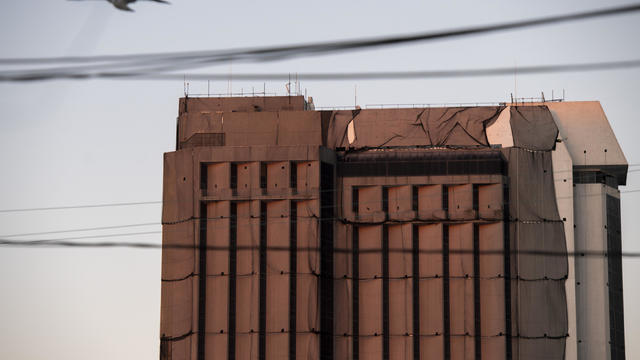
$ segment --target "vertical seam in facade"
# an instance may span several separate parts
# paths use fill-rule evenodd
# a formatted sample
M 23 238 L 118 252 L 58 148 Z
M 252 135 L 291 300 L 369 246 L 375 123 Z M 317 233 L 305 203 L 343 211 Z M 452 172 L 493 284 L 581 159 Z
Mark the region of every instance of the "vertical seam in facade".
M 511 257 L 510 234 L 509 188 L 506 182 L 503 187 L 503 226 L 504 240 L 503 244 L 504 252 L 504 277 L 505 281 L 504 285 L 505 291 L 505 330 L 506 334 L 505 338 L 506 344 L 506 359 L 511 360 L 513 356 L 512 349 L 512 319 L 511 296 Z
M 291 200 L 290 205 L 290 271 L 289 308 L 289 359 L 294 360 L 296 357 L 296 333 L 297 329 L 296 322 L 297 298 L 297 203 Z
M 389 227 L 385 224 L 383 227 L 382 252 L 382 279 L 383 285 L 382 298 L 383 340 L 383 359 L 388 360 L 389 358 L 389 309 Z
M 359 250 L 359 228 L 357 225 L 353 225 L 352 232 L 352 275 L 353 279 L 352 286 L 353 287 L 352 294 L 352 313 L 353 343 L 352 356 L 353 360 L 359 360 Z
M 207 207 L 205 202 L 200 202 L 200 223 L 199 236 L 200 240 L 199 255 L 199 265 L 198 318 L 198 329 L 197 354 L 198 360 L 205 360 L 205 342 L 206 330 L 205 326 L 206 318 L 206 295 L 207 287 L 206 288 L 207 260 Z
M 413 356 L 414 360 L 420 360 L 420 285 L 419 262 L 419 227 L 417 224 L 413 224 L 412 231 L 412 251 L 413 289 Z
M 259 297 L 259 360 L 266 360 L 266 313 L 267 309 L 266 298 L 267 274 L 266 275 L 267 265 L 267 223 L 268 219 L 267 208 L 267 203 L 261 200 L 260 205 L 260 256 Z
M 475 360 L 481 360 L 482 356 L 481 335 L 481 307 L 480 284 L 480 264 L 479 241 L 479 224 L 473 224 L 473 255 L 474 277 L 474 316 L 475 320 L 474 324 L 475 346 Z
M 447 360 L 451 359 L 450 336 L 450 301 L 449 266 L 449 227 L 447 224 L 443 224 L 442 232 L 443 250 L 443 310 L 444 330 L 443 328 L 444 336 L 444 358 Z
M 442 224 L 442 243 L 443 269 L 443 330 L 444 340 L 443 338 L 444 351 L 443 351 L 445 360 L 449 360 L 451 356 L 450 337 L 450 309 L 449 270 L 449 226 L 446 224 Z M 449 218 L 449 192 L 448 194 L 449 186 L 447 185 L 442 185 L 442 207 L 445 213 L 445 217 Z
M 236 356 L 235 348 L 236 346 L 236 284 L 237 262 L 237 203 L 230 201 L 229 248 L 229 295 L 228 318 L 228 360 L 234 360 Z
M 320 162 L 320 257 L 321 261 L 320 276 L 319 280 L 320 284 L 320 315 L 321 320 L 320 329 L 320 359 L 333 359 L 333 349 L 334 319 L 333 298 L 334 294 L 333 289 L 333 265 L 334 267 L 333 254 L 334 241 L 333 232 L 335 177 L 334 165 L 325 162 Z

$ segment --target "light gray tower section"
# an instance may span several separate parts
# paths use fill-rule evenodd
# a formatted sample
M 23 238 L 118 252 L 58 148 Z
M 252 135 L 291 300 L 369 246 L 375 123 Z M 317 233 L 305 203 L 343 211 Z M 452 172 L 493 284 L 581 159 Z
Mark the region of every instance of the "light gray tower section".
M 599 102 L 547 103 L 560 130 L 561 144 L 566 145 L 573 164 L 573 193 L 558 194 L 560 208 L 563 203 L 562 198 L 573 196 L 574 247 L 576 252 L 599 252 L 608 253 L 609 257 L 591 256 L 578 256 L 568 261 L 575 264 L 575 300 L 577 335 L 577 359 L 624 359 L 624 339 L 621 259 L 618 255 L 621 250 L 620 217 L 620 193 L 617 186 L 626 184 L 626 175 L 628 164 Z M 559 180 L 565 181 L 570 177 L 558 171 L 555 175 L 557 187 Z M 571 226 L 570 221 L 565 221 L 565 227 Z M 567 349 L 568 359 L 571 351 Z
M 621 258 L 615 254 L 621 251 L 620 216 L 620 193 L 617 186 L 626 185 L 627 161 L 599 102 L 549 102 L 532 104 L 518 104 L 518 106 L 545 105 L 550 109 L 559 131 L 556 147 L 552 154 L 555 190 L 559 214 L 564 222 L 567 252 L 607 252 L 610 257 L 584 256 L 568 257 L 569 272 L 566 287 L 568 323 L 568 333 L 565 352 L 565 359 L 624 359 L 624 319 L 623 315 Z M 490 144 L 505 147 L 514 146 L 508 107 L 486 131 Z

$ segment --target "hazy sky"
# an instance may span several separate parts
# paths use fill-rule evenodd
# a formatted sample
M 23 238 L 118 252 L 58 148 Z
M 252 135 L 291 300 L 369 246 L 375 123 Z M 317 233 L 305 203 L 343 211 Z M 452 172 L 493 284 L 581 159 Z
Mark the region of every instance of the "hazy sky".
M 619 1 L 454 1 L 248 1 L 174 0 L 171 6 L 142 2 L 135 3 L 135 14 L 118 11 L 105 1 L 25 0 L 0 2 L 0 58 L 157 52 L 272 45 L 415 32 L 506 21 L 599 8 L 624 3 Z M 0 84 L 0 209 L 162 200 L 162 153 L 174 149 L 178 97 L 183 95 L 183 81 L 139 81 L 92 80 Z M 160 251 L 123 249 L 50 249 L 0 248 L 0 359 L 158 359 L 160 300 Z M 220 73 L 409 70 L 450 69 L 640 59 L 640 13 L 461 39 L 265 64 L 228 64 L 204 70 Z M 358 105 L 391 103 L 506 102 L 511 92 L 523 97 L 566 93 L 567 100 L 600 100 L 630 164 L 640 164 L 640 146 L 637 107 L 640 102 L 640 69 L 585 73 L 491 77 L 446 80 L 309 82 L 301 83 L 318 106 L 354 105 L 356 85 Z M 89 235 L 160 231 L 160 205 L 12 213 L 0 213 L 0 235 L 154 222 L 158 225 L 88 233 L 76 233 L 27 238 L 57 238 Z M 625 318 L 627 358 L 640 357 L 640 309 L 630 306 L 640 295 L 640 259 L 624 259 Z M 640 192 L 622 194 L 623 251 L 640 251 L 640 225 L 636 215 L 640 210 Z M 233 92 L 267 88 L 267 92 L 285 93 L 285 82 L 232 82 Z M 161 243 L 160 233 L 111 239 Z M 640 172 L 631 172 L 623 191 L 640 189 Z M 207 93 L 207 82 L 190 82 L 190 93 Z M 228 82 L 212 82 L 211 93 L 227 92 Z

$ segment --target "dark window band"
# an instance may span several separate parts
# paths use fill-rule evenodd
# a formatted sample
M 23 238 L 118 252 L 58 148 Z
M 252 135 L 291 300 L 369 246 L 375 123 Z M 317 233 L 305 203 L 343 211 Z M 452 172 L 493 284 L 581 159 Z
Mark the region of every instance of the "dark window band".
M 229 295 L 228 318 L 228 360 L 235 360 L 236 338 L 236 284 L 237 262 L 237 205 L 234 201 L 230 203 L 229 240 Z
M 353 224 L 352 231 L 352 274 L 353 278 L 352 285 L 352 317 L 353 339 L 353 351 L 352 349 L 353 360 L 359 360 L 359 279 L 359 227 Z
M 382 272 L 383 292 L 382 296 L 383 332 L 383 359 L 388 360 L 390 355 L 389 342 L 389 228 L 387 225 L 383 225 L 382 254 Z
M 267 202 L 260 202 L 260 246 L 259 255 L 260 263 L 259 286 L 259 345 L 258 354 L 260 360 L 266 360 L 266 313 L 267 309 L 266 298 L 267 274 L 266 275 L 267 267 Z
M 207 206 L 205 202 L 200 202 L 200 208 L 199 237 L 200 241 L 199 252 L 199 275 L 198 320 L 197 360 L 205 360 L 205 342 L 206 330 L 205 326 L 206 320 L 206 302 L 207 258 Z
M 413 290 L 413 348 L 414 360 L 420 360 L 420 285 L 419 262 L 419 225 L 414 224 L 412 228 L 412 256 Z M 417 190 L 415 187 L 413 191 Z
M 333 301 L 334 293 L 333 289 L 334 265 L 333 256 L 334 258 L 334 232 L 335 182 L 334 175 L 335 173 L 334 166 L 325 162 L 321 162 L 320 165 L 320 238 L 320 272 L 322 275 L 319 280 L 320 284 L 320 317 L 321 321 L 320 338 L 320 359 L 333 360 L 334 306 Z
M 296 357 L 296 330 L 297 288 L 297 203 L 291 200 L 290 205 L 290 265 L 289 312 L 289 326 L 290 330 L 289 335 L 289 359 L 294 360 Z
M 450 334 L 450 295 L 449 272 L 449 226 L 445 224 L 442 225 L 443 257 L 443 308 L 444 330 L 443 328 L 444 336 L 444 358 L 447 360 L 451 359 Z
M 481 321 L 480 276 L 479 229 L 479 224 L 473 224 L 473 251 L 474 281 L 473 287 L 474 301 L 474 316 L 475 320 L 474 324 L 475 346 L 475 360 L 481 360 L 482 356 L 481 337 Z M 477 189 L 477 185 L 474 185 L 474 203 L 477 204 Z M 475 209 L 477 211 L 477 205 Z
M 503 207 L 504 211 L 503 216 L 503 252 L 505 280 L 504 284 L 505 290 L 505 324 L 506 334 L 505 338 L 506 344 L 506 359 L 512 359 L 512 326 L 511 295 L 511 255 L 510 230 L 509 191 L 509 187 L 505 184 L 503 187 Z

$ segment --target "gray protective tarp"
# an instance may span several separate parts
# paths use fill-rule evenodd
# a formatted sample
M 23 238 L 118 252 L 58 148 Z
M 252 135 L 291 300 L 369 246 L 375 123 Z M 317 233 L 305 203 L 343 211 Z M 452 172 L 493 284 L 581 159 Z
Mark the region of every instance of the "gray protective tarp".
M 195 260 L 196 250 L 192 247 L 196 245 L 194 233 L 192 189 L 193 181 L 192 152 L 187 151 L 164 154 L 164 165 L 163 210 L 162 216 L 163 226 L 163 245 L 168 247 L 162 250 L 161 320 L 160 330 L 164 353 L 162 355 L 172 359 L 189 359 L 195 338 L 193 334 L 195 330 L 193 315 L 197 284 Z
M 532 150 L 549 151 L 555 149 L 555 143 L 558 133 L 558 129 L 549 110 L 546 106 L 512 106 L 510 109 L 510 123 L 515 147 Z
M 510 192 L 509 199 L 512 205 L 517 202 L 518 206 L 510 208 L 510 215 L 512 219 L 531 222 L 548 221 L 560 221 L 555 195 L 555 189 L 552 168 L 552 157 L 550 152 L 535 152 L 517 148 L 507 148 L 502 151 L 508 162 L 510 178 Z
M 565 281 L 568 274 L 567 256 L 544 255 L 548 253 L 566 254 L 564 224 L 558 213 L 552 167 L 551 151 L 555 146 L 558 130 L 546 106 L 511 107 L 511 125 L 515 147 L 502 149 L 509 166 L 509 209 L 511 222 L 510 231 L 512 251 L 536 251 L 538 255 L 517 254 L 512 257 L 512 300 L 514 345 L 513 354 L 520 354 L 520 359 L 564 359 L 565 342 L 568 331 L 567 309 L 565 289 Z

